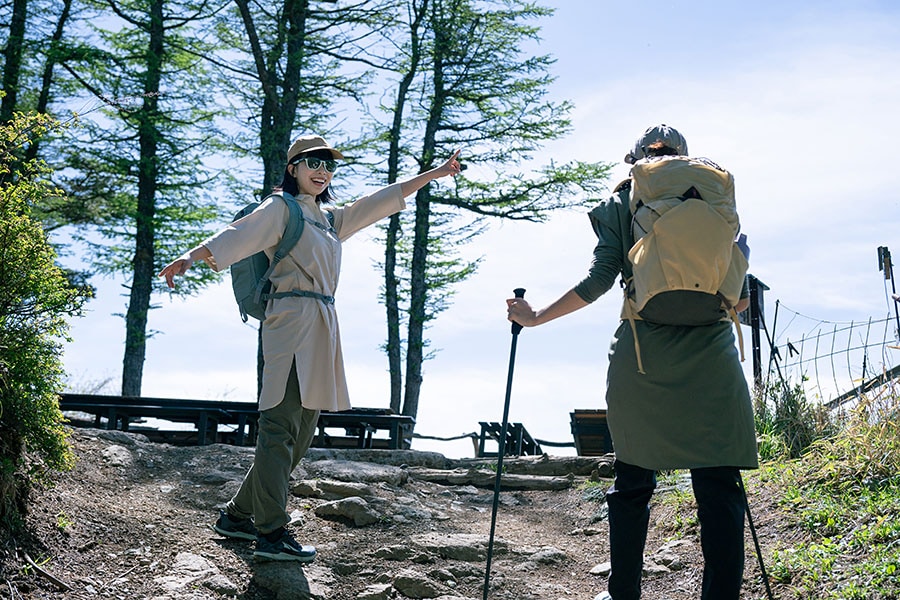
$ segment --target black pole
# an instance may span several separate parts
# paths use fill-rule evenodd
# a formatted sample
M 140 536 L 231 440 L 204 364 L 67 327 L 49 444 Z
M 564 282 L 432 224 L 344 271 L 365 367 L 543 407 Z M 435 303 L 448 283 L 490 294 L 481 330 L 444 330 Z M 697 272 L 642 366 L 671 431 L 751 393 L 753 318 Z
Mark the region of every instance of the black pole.
M 748 283 L 750 298 L 750 321 L 752 337 L 752 352 L 754 383 L 758 390 L 762 385 L 761 346 L 760 328 L 761 314 L 761 296 L 760 281 L 755 277 L 751 275 L 748 278 Z
M 738 483 L 744 498 L 745 511 L 755 548 L 761 572 L 761 575 L 767 595 L 768 600 L 774 600 L 774 596 L 771 589 L 763 558 L 761 549 L 750 509 L 749 501 L 740 471 L 738 471 Z
M 892 291 L 892 299 L 894 299 L 894 309 L 897 326 L 897 335 L 900 339 L 900 310 L 898 310 L 898 305 L 900 302 L 898 299 L 893 270 L 893 265 L 891 260 L 889 251 L 885 248 L 887 253 L 886 260 L 886 269 L 889 269 Z
M 502 465 L 505 452 L 505 443 L 508 432 L 508 419 L 518 334 L 522 329 L 522 325 L 513 321 L 511 329 L 512 336 L 506 389 L 501 431 L 499 439 L 498 454 L 492 508 L 492 513 L 483 592 L 483 600 L 488 599 L 492 557 L 495 531 L 501 485 L 502 471 Z M 526 290 L 522 288 L 515 288 L 514 292 L 515 298 L 523 298 Z
M 897 335 L 900 339 L 900 310 L 898 310 L 898 304 L 900 304 L 900 297 L 897 295 L 895 282 L 893 274 L 893 268 L 890 251 L 887 246 L 881 246 L 877 248 L 878 256 L 878 264 L 879 270 L 883 271 L 885 280 L 891 279 L 892 296 L 894 303 L 894 310 L 897 323 Z

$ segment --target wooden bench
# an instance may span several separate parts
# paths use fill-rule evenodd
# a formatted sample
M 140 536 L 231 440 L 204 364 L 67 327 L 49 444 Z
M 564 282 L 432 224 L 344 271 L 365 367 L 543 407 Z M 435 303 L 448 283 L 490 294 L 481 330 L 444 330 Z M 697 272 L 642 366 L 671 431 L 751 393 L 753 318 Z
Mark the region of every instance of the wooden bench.
M 194 443 L 201 445 L 212 443 L 227 442 L 236 445 L 252 445 L 256 443 L 258 412 L 256 402 L 243 402 L 74 394 L 60 394 L 60 411 L 86 413 L 94 416 L 93 425 L 99 428 L 139 431 L 154 440 L 181 444 Z M 312 445 L 319 447 L 364 448 L 382 448 L 393 449 L 408 448 L 415 422 L 413 417 L 395 414 L 389 409 L 356 408 L 342 412 L 320 412 L 317 434 Z M 197 432 L 166 430 L 133 426 L 148 417 L 179 423 L 192 423 Z M 329 435 L 326 429 L 343 428 L 344 436 Z M 372 435 L 380 431 L 387 431 L 387 438 Z M 221 426 L 231 426 L 231 430 L 223 430 Z
M 347 411 L 335 412 L 320 412 L 318 424 L 318 432 L 313 442 L 314 447 L 339 447 L 402 449 L 409 448 L 415 422 L 413 417 L 395 414 L 389 409 L 365 408 L 354 408 Z M 344 430 L 344 436 L 328 435 L 326 429 L 338 428 Z M 387 438 L 373 436 L 377 431 L 385 431 L 389 434 Z
M 534 440 L 521 423 L 507 423 L 507 433 L 504 444 L 504 456 L 541 455 L 543 452 L 538 442 Z M 497 422 L 480 422 L 481 431 L 480 433 L 477 453 L 477 457 L 499 456 L 499 443 L 502 436 L 502 424 Z M 498 452 L 485 452 L 485 444 L 488 438 L 498 443 Z
M 177 423 L 189 423 L 195 426 L 197 444 L 202 445 L 219 441 L 219 425 L 233 425 L 235 429 L 232 436 L 236 445 L 255 443 L 257 411 L 256 403 L 141 397 L 76 394 L 61 394 L 59 404 L 61 412 L 83 412 L 94 416 L 94 426 L 100 428 L 106 419 L 105 429 L 128 431 L 132 429 L 132 424 L 149 417 Z
M 579 456 L 599 456 L 613 452 L 612 440 L 607 422 L 607 412 L 604 408 L 594 410 L 576 410 L 570 413 L 571 423 L 571 429 L 575 442 L 576 451 Z

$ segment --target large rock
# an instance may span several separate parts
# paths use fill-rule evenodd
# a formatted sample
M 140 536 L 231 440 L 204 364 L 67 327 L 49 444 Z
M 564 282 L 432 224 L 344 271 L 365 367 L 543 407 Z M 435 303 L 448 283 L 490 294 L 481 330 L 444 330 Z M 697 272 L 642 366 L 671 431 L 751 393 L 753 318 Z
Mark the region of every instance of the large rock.
M 446 485 L 470 485 L 483 488 L 494 488 L 496 484 L 496 472 L 492 470 L 471 468 L 467 469 L 443 470 L 429 469 L 421 467 L 409 468 L 409 474 L 418 479 Z M 532 491 L 545 490 L 553 491 L 566 489 L 572 486 L 575 480 L 574 475 L 560 476 L 518 475 L 504 472 L 501 478 L 501 489 L 528 490 Z
M 397 486 L 404 484 L 408 479 L 408 474 L 406 470 L 395 466 L 364 462 L 354 462 L 346 460 L 328 460 L 322 459 L 304 465 L 305 470 L 312 477 L 350 482 L 383 482 Z
M 315 514 L 320 517 L 326 518 L 331 517 L 340 517 L 351 521 L 358 527 L 362 527 L 373 524 L 378 522 L 382 517 L 378 512 L 372 509 L 364 499 L 357 497 L 351 497 L 322 504 L 315 509 Z

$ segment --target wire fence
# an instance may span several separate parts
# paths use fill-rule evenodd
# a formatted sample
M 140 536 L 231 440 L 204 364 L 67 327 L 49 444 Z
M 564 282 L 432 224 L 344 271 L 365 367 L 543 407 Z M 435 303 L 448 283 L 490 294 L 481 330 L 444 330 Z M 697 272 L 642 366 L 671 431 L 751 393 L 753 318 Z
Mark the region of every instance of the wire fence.
M 765 326 L 769 350 L 767 378 L 777 377 L 789 385 L 802 385 L 808 398 L 817 400 L 830 408 L 837 408 L 876 388 L 895 383 L 900 373 L 900 343 L 898 339 L 898 325 L 895 315 L 849 322 L 829 321 L 808 316 L 791 309 L 777 301 L 771 326 Z

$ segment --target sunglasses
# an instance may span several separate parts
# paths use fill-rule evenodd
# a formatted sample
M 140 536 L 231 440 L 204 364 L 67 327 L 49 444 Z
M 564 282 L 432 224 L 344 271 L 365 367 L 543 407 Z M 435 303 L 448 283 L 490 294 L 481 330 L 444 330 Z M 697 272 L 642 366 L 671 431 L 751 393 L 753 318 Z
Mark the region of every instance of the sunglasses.
M 333 159 L 322 159 L 314 157 L 304 157 L 291 162 L 294 164 L 298 164 L 302 162 L 306 162 L 307 167 L 312 170 L 316 170 L 323 166 L 327 173 L 335 173 L 337 166 L 337 161 Z

